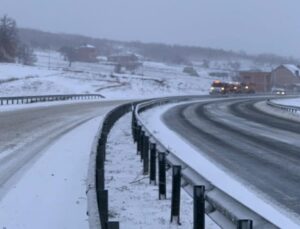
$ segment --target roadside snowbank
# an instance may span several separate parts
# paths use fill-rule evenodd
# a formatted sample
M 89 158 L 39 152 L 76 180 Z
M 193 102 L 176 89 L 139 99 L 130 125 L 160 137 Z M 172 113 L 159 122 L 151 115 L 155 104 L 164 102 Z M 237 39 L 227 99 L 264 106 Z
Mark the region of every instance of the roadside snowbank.
M 99 117 L 90 121 L 71 131 L 62 137 L 49 147 L 44 150 L 43 155 L 23 176 L 22 178 L 1 201 L 0 210 L 0 228 L 15 229 L 26 229 L 39 228 L 48 229 L 57 228 L 81 228 L 79 229 L 89 228 L 86 212 L 87 211 L 86 188 L 86 179 L 88 168 L 90 152 L 93 141 L 103 117 Z

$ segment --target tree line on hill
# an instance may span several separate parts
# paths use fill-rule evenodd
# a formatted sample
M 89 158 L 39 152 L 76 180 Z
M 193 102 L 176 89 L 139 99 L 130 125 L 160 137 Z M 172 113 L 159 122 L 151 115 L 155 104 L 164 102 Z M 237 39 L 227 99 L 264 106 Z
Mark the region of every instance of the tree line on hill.
M 99 51 L 98 55 L 107 56 L 124 52 L 130 52 L 139 54 L 148 59 L 169 63 L 184 64 L 189 64 L 193 61 L 202 61 L 207 64 L 209 61 L 224 60 L 234 63 L 236 69 L 238 67 L 236 61 L 241 60 L 250 60 L 257 64 L 262 64 L 278 65 L 286 63 L 298 64 L 300 60 L 290 57 L 282 57 L 277 55 L 271 54 L 249 55 L 242 51 L 240 52 L 228 51 L 221 49 L 176 45 L 171 45 L 155 43 L 129 42 L 124 42 L 105 39 L 98 39 L 80 35 L 64 34 L 50 33 L 32 29 L 24 29 L 19 29 L 20 39 L 25 43 L 35 48 L 46 49 L 53 49 L 58 50 L 62 47 L 67 46 L 75 47 L 84 44 L 93 44 Z
M 31 48 L 27 45 L 21 42 L 18 35 L 18 29 L 15 20 L 5 15 L 1 18 L 0 19 L 0 62 L 18 62 L 27 65 L 32 65 L 36 60 L 36 58 L 33 52 L 33 49 Z

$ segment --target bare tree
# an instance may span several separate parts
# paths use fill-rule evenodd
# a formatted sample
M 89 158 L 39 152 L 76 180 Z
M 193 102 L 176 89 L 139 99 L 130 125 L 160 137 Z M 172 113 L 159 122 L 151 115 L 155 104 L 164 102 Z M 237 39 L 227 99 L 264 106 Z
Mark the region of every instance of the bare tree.
M 60 48 L 59 51 L 64 57 L 65 59 L 69 61 L 69 67 L 71 67 L 72 62 L 76 60 L 76 52 L 75 48 L 68 46 L 64 46 Z
M 5 15 L 5 16 L 0 19 L 0 62 L 14 62 L 18 52 L 18 35 L 17 30 L 16 23 L 14 19 L 10 18 Z
M 19 63 L 21 63 L 25 65 L 33 65 L 36 61 L 37 59 L 35 54 L 34 53 L 33 49 L 28 46 L 23 44 L 24 45 L 20 45 L 18 49 L 18 59 Z

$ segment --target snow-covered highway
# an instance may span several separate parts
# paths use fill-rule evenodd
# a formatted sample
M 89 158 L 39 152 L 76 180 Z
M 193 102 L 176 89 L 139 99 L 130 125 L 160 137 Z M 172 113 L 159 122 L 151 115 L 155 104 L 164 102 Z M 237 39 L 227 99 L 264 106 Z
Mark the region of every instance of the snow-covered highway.
M 299 153 L 300 151 L 300 145 L 298 140 L 300 136 L 299 128 L 300 124 L 265 114 L 255 108 L 254 103 L 259 101 L 259 99 L 236 99 L 228 100 L 219 99 L 221 100 L 210 102 L 207 101 L 177 106 L 165 113 L 163 117 L 167 126 L 176 132 L 183 138 L 201 151 L 205 152 L 205 156 L 248 187 L 269 201 L 274 203 L 298 218 L 300 213 L 299 203 L 300 161 Z
M 44 149 L 68 131 L 93 118 L 104 114 L 115 106 L 124 102 L 121 101 L 107 101 L 105 102 L 91 102 L 55 105 L 36 107 L 0 112 L 0 129 L 1 127 L 0 137 L 0 200 L 4 197 L 7 192 L 18 179 L 22 176 L 23 172 L 27 169 L 41 156 Z M 66 144 L 73 144 L 71 141 Z

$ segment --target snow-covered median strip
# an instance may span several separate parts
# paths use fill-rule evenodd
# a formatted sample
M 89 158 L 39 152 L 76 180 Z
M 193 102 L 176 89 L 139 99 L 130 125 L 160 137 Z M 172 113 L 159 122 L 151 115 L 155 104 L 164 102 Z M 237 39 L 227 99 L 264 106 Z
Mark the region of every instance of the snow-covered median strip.
M 173 131 L 166 127 L 161 118 L 162 114 L 175 105 L 165 105 L 167 106 L 158 107 L 142 113 L 143 119 L 150 130 L 155 136 L 158 139 L 173 153 L 179 158 L 200 174 L 214 185 L 237 200 L 264 217 L 281 228 L 298 228 L 299 224 L 298 220 L 293 218 L 292 214 L 289 214 L 282 209 L 280 209 L 272 203 L 265 201 L 252 190 L 250 190 L 225 172 L 219 167 L 207 158 L 204 153 L 199 152 L 199 150 L 194 147 Z
M 71 131 L 59 139 L 55 143 L 45 150 L 42 157 L 24 174 L 22 178 L 16 185 L 2 200 L 0 204 L 0 228 L 15 229 L 30 229 L 41 228 L 45 229 L 62 228 L 81 228 L 79 229 L 89 228 L 87 218 L 86 181 L 91 148 L 93 141 L 103 117 L 99 117 L 92 120 Z
M 282 105 L 293 106 L 300 107 L 300 98 L 288 98 L 290 99 L 284 98 L 286 99 L 280 98 L 282 99 L 276 99 L 272 100 L 274 103 Z
M 158 200 L 158 186 L 149 185 L 149 176 L 142 176 L 142 164 L 139 157 L 136 153 L 136 145 L 133 143 L 132 138 L 130 124 L 132 115 L 128 114 L 119 120 L 113 128 L 108 138 L 107 161 L 105 165 L 106 183 L 106 187 L 109 191 L 109 213 L 111 221 L 119 221 L 122 229 L 148 229 L 157 228 L 161 229 L 174 228 L 192 228 L 193 218 L 193 200 L 182 190 L 181 209 L 181 226 L 174 224 L 170 224 L 171 188 L 171 177 L 168 173 L 167 180 L 167 200 Z M 219 228 L 207 217 L 207 229 Z
M 297 113 L 286 111 L 287 110 L 282 110 L 275 107 L 268 105 L 266 101 L 262 101 L 257 103 L 256 102 L 255 106 L 257 109 L 268 114 L 281 118 L 297 122 L 300 122 L 300 116 L 298 111 Z

